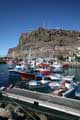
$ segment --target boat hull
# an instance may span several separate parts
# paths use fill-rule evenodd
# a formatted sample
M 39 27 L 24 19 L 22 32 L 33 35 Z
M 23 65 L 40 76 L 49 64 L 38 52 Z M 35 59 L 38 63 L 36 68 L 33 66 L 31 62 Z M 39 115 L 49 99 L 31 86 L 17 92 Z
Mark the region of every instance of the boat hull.
M 19 74 L 21 79 L 24 80 L 32 80 L 36 78 L 35 75 L 35 74 L 28 73 L 20 72 L 18 70 L 18 74 Z

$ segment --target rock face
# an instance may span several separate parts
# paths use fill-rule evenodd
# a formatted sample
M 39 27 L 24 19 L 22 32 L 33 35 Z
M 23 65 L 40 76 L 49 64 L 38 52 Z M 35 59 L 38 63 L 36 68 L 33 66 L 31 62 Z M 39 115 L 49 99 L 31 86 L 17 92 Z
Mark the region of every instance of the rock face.
M 38 28 L 38 29 L 33 31 L 29 33 L 22 33 L 19 40 L 19 44 L 14 48 L 10 48 L 7 55 L 9 57 L 17 57 L 22 56 L 20 57 L 26 56 L 26 58 L 29 54 L 31 49 L 31 54 L 33 57 L 44 56 L 49 57 L 49 56 L 51 57 L 54 53 L 54 51 L 56 55 L 63 54 L 63 55 L 68 54 L 69 54 L 69 52 L 74 50 L 76 47 L 80 46 L 80 32 L 78 31 L 63 30 L 61 29 L 50 29 Z

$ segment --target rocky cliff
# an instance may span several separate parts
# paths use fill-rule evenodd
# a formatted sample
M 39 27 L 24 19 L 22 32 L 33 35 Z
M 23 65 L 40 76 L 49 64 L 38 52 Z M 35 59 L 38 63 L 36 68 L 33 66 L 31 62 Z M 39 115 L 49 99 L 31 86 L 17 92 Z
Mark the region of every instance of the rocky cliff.
M 69 52 L 74 50 L 75 48 L 76 50 L 76 47 L 80 46 L 80 32 L 78 31 L 65 30 L 59 29 L 50 29 L 38 28 L 38 29 L 33 31 L 29 33 L 22 33 L 19 39 L 19 44 L 14 48 L 10 48 L 8 52 L 8 55 L 7 56 L 11 57 L 28 56 L 29 54 L 30 49 L 32 52 L 32 56 L 46 56 L 46 57 L 50 56 L 55 53 L 56 54 L 58 55 L 61 54 L 65 55 L 70 53 Z

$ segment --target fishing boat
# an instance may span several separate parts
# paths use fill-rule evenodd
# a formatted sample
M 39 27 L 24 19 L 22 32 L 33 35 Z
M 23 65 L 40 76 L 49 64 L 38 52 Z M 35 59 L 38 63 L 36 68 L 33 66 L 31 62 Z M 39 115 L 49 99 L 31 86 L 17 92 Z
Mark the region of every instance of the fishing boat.
M 51 69 L 53 73 L 63 73 L 64 71 L 64 69 L 63 64 L 57 63 L 59 62 L 55 62 L 51 65 Z
M 15 87 L 23 89 L 26 89 L 39 92 L 45 92 L 43 91 L 48 92 L 49 89 L 50 91 L 49 85 L 49 81 L 42 80 L 38 81 L 40 80 L 32 80 L 30 81 L 24 81 L 18 82 L 15 86 Z
M 56 89 L 52 91 L 52 94 L 60 96 L 69 97 L 75 92 L 77 86 L 73 81 L 73 79 L 65 79 L 67 80 L 62 80 L 59 87 Z
M 47 87 L 49 85 L 49 81 L 41 80 L 40 81 L 36 80 L 33 80 L 28 83 L 30 89 L 34 89 L 41 88 L 42 90 L 43 87 Z
M 18 75 L 19 74 L 21 79 L 24 80 L 31 80 L 36 78 L 35 74 L 27 72 L 18 71 Z
M 20 77 L 21 79 L 21 77 L 24 78 L 25 78 L 26 75 L 25 75 L 29 70 L 28 71 L 29 66 L 28 65 L 20 64 L 16 64 L 16 66 L 12 69 L 10 69 L 8 70 L 10 78 Z
M 8 71 L 9 73 L 9 77 L 12 78 L 20 77 L 19 71 L 22 71 L 21 65 L 16 65 L 13 69 L 9 69 Z
M 49 85 L 51 89 L 56 89 L 60 87 L 61 82 L 62 78 L 61 80 L 61 75 L 59 74 L 53 74 L 51 75 L 46 76 L 45 75 L 44 80 L 46 80 L 50 81 Z
M 62 82 L 67 80 L 68 81 L 72 82 L 72 84 L 75 77 L 73 75 L 69 75 L 57 74 L 52 74 L 44 77 L 45 80 L 49 80 L 50 82 L 49 86 L 50 86 L 51 89 L 56 89 L 60 87 Z
M 25 80 L 36 80 L 34 79 L 39 80 L 40 80 L 44 77 L 43 76 L 40 72 L 39 70 L 35 70 L 31 68 L 32 69 L 22 70 L 22 67 L 20 66 L 16 67 L 14 69 L 10 70 L 9 69 L 9 74 L 10 78 L 13 78 L 20 77 L 20 79 Z
M 42 64 L 38 64 L 38 66 L 34 69 L 31 68 L 25 72 L 26 71 L 17 71 L 20 75 L 21 79 L 28 80 L 26 79 L 33 80 L 31 79 L 36 79 L 36 76 L 38 81 L 39 77 L 40 76 L 41 77 L 40 75 L 47 76 L 45 75 L 50 75 L 51 73 L 49 64 L 40 63 Z M 39 76 L 38 76 L 38 75 L 39 75 Z
M 47 63 L 42 63 L 37 65 L 36 70 L 40 71 L 40 73 L 46 76 L 46 75 L 50 75 L 51 73 L 50 65 Z

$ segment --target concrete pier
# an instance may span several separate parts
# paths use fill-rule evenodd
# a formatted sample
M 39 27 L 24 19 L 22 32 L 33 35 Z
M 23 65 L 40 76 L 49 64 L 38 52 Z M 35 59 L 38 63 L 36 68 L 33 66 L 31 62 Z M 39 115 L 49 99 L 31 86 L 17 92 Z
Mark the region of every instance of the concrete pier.
M 6 90 L 7 91 L 3 92 L 3 96 L 7 97 L 11 99 L 12 99 L 18 103 L 22 104 L 23 105 L 25 109 L 30 110 L 34 110 L 32 111 L 43 113 L 50 116 L 54 116 L 52 117 L 56 116 L 60 118 L 65 118 L 67 120 L 74 120 L 72 119 L 76 120 L 80 119 L 80 101 L 66 98 L 54 96 L 46 94 L 34 92 L 26 90 L 24 90 L 17 88 L 12 88 L 14 89 Z

